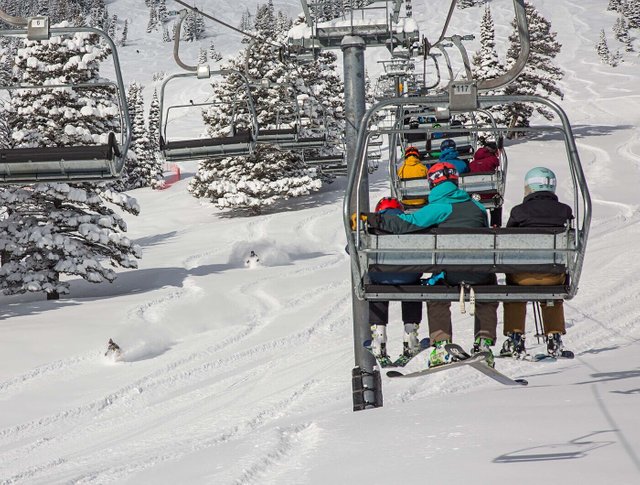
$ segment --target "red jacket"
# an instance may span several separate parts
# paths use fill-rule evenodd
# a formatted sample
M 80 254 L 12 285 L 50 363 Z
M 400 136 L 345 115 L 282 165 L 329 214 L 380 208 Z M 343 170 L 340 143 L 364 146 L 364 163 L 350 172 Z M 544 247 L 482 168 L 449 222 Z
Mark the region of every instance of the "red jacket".
M 481 147 L 475 152 L 473 160 L 469 164 L 470 172 L 494 172 L 498 167 L 500 163 L 498 157 L 487 148 L 485 147 Z

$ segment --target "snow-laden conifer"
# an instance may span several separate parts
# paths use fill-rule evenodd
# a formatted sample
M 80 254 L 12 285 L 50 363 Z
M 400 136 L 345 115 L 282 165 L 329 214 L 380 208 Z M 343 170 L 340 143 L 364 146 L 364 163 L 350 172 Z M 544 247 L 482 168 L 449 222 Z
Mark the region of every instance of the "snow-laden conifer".
M 140 211 L 136 201 L 125 194 L 119 194 L 105 185 L 50 183 L 25 187 L 9 186 L 0 191 L 0 205 L 5 207 L 6 217 L 0 221 L 0 246 L 5 264 L 0 268 L 0 283 L 5 292 L 45 291 L 50 298 L 68 291 L 68 282 L 59 280 L 61 274 L 76 275 L 92 282 L 113 281 L 116 272 L 102 265 L 106 261 L 112 266 L 135 268 L 141 250 L 125 236 L 126 224 L 114 207 L 136 214 Z M 14 147 L 78 146 L 105 143 L 109 132 L 119 130 L 117 99 L 111 88 L 68 88 L 48 90 L 25 89 L 16 91 L 11 100 L 9 122 Z M 71 37 L 54 36 L 43 42 L 24 40 L 15 58 L 21 73 L 21 82 L 28 85 L 85 83 L 99 78 L 99 65 L 109 54 L 107 47 L 99 42 L 99 36 L 87 33 L 79 33 Z
M 333 70 L 334 54 L 325 52 L 316 62 L 300 68 L 289 61 L 281 59 L 280 49 L 273 43 L 286 33 L 278 30 L 278 25 L 272 4 L 258 6 L 253 32 L 263 37 L 264 41 L 251 41 L 246 48 L 221 68 L 244 71 L 251 79 L 269 81 L 268 85 L 256 85 L 251 88 L 261 129 L 293 127 L 300 124 L 299 110 L 311 116 L 304 118 L 305 126 L 298 126 L 302 135 L 319 137 L 329 131 L 329 145 L 336 146 L 343 129 L 342 83 Z M 321 184 L 315 171 L 308 168 L 304 162 L 301 150 L 293 151 L 279 150 L 271 145 L 262 145 L 252 156 L 202 161 L 189 189 L 196 197 L 207 198 L 224 208 L 248 208 L 257 211 L 278 199 L 305 195 L 319 188 Z M 212 98 L 220 102 L 203 113 L 209 136 L 216 137 L 225 136 L 230 133 L 231 115 L 230 104 L 242 108 L 247 95 L 238 75 L 230 75 L 213 84 Z M 236 129 L 247 129 L 251 126 L 248 111 L 240 109 Z M 331 124 L 325 125 L 324 112 Z
M 530 52 L 528 60 L 524 69 L 515 80 L 507 86 L 504 91 L 506 95 L 554 95 L 562 98 L 563 94 L 558 84 L 565 73 L 552 62 L 561 49 L 561 45 L 556 39 L 557 33 L 551 30 L 551 23 L 546 19 L 529 3 L 525 2 L 526 13 L 529 25 L 530 45 Z M 512 127 L 528 127 L 534 111 L 533 106 L 516 103 L 505 107 L 505 119 L 507 124 Z M 516 60 L 520 51 L 519 38 L 517 32 L 517 27 L 515 19 L 512 23 L 513 31 L 509 38 L 511 44 L 507 54 L 507 70 Z M 542 107 L 535 107 L 536 111 L 548 119 L 552 119 L 553 115 L 546 109 Z
M 494 79 L 505 72 L 505 68 L 503 64 L 500 60 L 496 49 L 494 24 L 489 4 L 486 4 L 480 27 L 480 48 L 472 57 L 473 70 L 474 78 L 480 80 Z M 504 124 L 504 115 L 500 107 L 492 107 L 488 109 L 492 113 L 498 124 Z M 499 95 L 504 93 L 504 89 L 490 90 L 485 94 Z

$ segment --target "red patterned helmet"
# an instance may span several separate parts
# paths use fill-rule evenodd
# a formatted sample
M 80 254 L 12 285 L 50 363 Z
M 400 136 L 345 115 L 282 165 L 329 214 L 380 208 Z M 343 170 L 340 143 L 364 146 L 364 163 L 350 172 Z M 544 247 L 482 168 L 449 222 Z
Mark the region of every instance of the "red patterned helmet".
M 378 212 L 390 209 L 395 209 L 404 210 L 404 206 L 397 198 L 391 197 L 384 197 L 380 199 L 375 208 L 375 212 Z
M 446 162 L 439 162 L 431 166 L 428 171 L 428 179 L 429 187 L 432 188 L 441 183 L 448 180 L 455 183 L 457 186 L 459 176 L 456 168 L 453 164 Z

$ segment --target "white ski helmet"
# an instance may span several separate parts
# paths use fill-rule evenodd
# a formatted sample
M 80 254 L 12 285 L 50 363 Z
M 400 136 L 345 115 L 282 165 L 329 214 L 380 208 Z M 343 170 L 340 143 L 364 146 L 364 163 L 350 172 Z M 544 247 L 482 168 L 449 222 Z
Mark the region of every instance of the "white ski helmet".
M 542 191 L 549 191 L 555 193 L 557 183 L 555 173 L 546 167 L 537 167 L 528 171 L 525 177 L 525 189 L 528 193 Z

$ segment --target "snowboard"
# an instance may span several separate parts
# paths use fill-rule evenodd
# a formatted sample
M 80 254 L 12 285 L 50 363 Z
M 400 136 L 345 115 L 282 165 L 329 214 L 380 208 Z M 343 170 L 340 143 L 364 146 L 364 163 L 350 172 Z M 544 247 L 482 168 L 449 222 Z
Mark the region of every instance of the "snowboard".
M 372 340 L 366 340 L 363 344 L 364 348 L 373 355 L 378 363 L 382 368 L 395 367 L 404 367 L 414 358 L 425 350 L 430 348 L 430 340 L 427 336 L 427 338 L 423 338 L 420 342 L 420 349 L 417 353 L 410 357 L 405 356 L 402 354 L 394 361 L 378 359 L 373 353 L 372 344 Z

